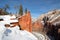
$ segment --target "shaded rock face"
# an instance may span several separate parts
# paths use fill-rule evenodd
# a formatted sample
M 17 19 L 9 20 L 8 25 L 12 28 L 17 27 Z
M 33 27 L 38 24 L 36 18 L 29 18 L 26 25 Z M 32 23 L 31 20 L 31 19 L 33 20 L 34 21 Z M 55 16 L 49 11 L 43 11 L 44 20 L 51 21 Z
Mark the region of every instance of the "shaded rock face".
M 37 21 L 33 23 L 32 27 L 33 31 L 34 31 L 38 32 L 43 31 L 43 26 L 41 22 Z
M 22 30 L 26 30 L 30 32 L 32 32 L 32 25 L 30 12 L 29 12 L 20 18 L 19 19 L 19 25 L 20 25 Z

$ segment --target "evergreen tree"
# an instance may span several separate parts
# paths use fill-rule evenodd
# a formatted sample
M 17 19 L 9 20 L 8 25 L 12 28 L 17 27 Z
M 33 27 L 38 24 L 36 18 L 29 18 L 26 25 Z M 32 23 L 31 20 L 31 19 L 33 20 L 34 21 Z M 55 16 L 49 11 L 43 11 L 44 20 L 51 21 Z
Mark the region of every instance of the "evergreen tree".
M 0 8 L 0 15 L 5 15 L 9 14 L 7 10 L 8 9 L 10 8 L 8 4 L 7 4 L 2 8 Z
M 9 13 L 6 11 L 11 8 L 9 6 L 8 4 L 5 4 L 4 9 L 3 7 L 4 13 L 3 11 L 4 15 L 8 15 Z
M 22 17 L 23 13 L 23 8 L 21 4 L 20 6 L 19 13 Z
M 0 10 L 0 15 L 4 14 L 2 13 L 3 9 L 1 7 Z
M 27 7 L 25 10 L 25 15 L 27 12 Z
M 9 5 L 7 4 L 6 3 L 4 9 L 3 7 L 4 11 L 7 11 L 7 9 L 10 9 Z

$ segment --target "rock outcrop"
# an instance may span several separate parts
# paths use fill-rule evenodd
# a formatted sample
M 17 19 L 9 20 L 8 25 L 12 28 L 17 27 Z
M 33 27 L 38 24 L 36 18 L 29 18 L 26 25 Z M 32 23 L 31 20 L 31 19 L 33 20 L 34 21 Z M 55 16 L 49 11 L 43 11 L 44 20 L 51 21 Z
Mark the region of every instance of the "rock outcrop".
M 30 12 L 28 12 L 28 13 L 19 18 L 19 25 L 20 25 L 22 30 L 26 30 L 30 32 L 32 32 L 32 24 Z

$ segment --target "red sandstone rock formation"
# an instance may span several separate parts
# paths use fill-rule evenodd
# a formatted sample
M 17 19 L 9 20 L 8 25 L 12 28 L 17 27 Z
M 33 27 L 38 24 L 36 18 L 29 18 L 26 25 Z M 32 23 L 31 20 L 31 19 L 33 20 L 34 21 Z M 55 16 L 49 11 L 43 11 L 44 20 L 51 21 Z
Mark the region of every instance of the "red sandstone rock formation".
M 43 31 L 43 26 L 41 22 L 37 21 L 35 22 L 34 22 L 32 27 L 34 27 L 32 29 L 34 30 L 32 31 L 40 32 L 38 31 Z
M 22 30 L 26 30 L 30 32 L 32 32 L 32 25 L 30 12 L 26 12 L 28 13 L 23 16 L 19 18 L 19 25 L 20 25 Z

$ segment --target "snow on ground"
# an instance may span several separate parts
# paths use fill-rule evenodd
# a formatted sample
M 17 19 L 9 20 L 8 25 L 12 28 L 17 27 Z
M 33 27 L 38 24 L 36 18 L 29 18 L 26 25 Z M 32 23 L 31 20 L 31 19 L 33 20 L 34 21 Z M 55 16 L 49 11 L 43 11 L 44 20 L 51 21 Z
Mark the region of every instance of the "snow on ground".
M 34 35 L 27 31 L 23 30 L 19 30 L 19 28 L 17 27 L 14 27 L 10 28 L 6 28 L 6 31 L 5 29 L 3 33 L 1 33 L 2 31 L 0 31 L 0 40 L 38 40 Z
M 3 23 L 5 22 L 1 21 L 0 24 L 0 40 L 2 39 L 2 35 L 6 28 L 5 27 Z

